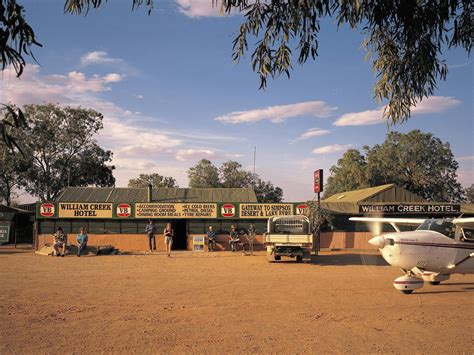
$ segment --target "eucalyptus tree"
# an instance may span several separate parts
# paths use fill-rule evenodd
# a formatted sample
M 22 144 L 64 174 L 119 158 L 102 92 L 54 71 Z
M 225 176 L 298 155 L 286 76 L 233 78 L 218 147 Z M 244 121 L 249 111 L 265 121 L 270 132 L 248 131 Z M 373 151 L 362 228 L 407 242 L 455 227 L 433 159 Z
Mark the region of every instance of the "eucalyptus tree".
M 316 60 L 320 50 L 319 32 L 322 26 L 328 26 L 328 22 L 322 22 L 327 18 L 334 19 L 337 27 L 348 26 L 365 34 L 363 44 L 378 79 L 374 87 L 375 100 L 387 102 L 385 115 L 389 123 L 395 124 L 406 120 L 410 117 L 411 107 L 425 97 L 433 94 L 439 81 L 447 79 L 448 67 L 442 58 L 442 52 L 452 48 L 462 48 L 468 56 L 471 52 L 474 27 L 474 3 L 470 0 L 406 0 L 402 1 L 382 0 L 209 0 L 209 6 L 220 6 L 222 14 L 233 14 L 238 11 L 244 16 L 233 43 L 233 59 L 237 62 L 251 50 L 252 67 L 259 75 L 261 89 L 267 85 L 267 78 L 283 75 L 290 76 L 293 63 L 304 64 L 309 59 Z M 0 57 L 2 70 L 9 64 L 13 65 L 19 77 L 22 73 L 26 56 L 33 56 L 32 48 L 40 45 L 32 28 L 25 19 L 24 9 L 19 0 L 0 0 Z M 103 6 L 106 0 L 64 0 L 64 12 L 78 15 Z M 159 4 L 160 0 L 131 0 L 132 10 L 146 5 L 149 15 L 155 3 Z M 249 46 L 249 37 L 255 38 L 256 44 Z

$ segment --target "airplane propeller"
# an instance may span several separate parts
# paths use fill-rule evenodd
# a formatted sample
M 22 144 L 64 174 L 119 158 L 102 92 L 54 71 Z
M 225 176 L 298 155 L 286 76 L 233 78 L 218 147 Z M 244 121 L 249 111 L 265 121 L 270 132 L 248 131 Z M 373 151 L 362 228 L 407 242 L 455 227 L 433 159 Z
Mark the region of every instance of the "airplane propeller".
M 384 247 L 385 243 L 385 238 L 381 235 L 383 231 L 383 226 L 382 222 L 368 222 L 367 225 L 372 237 L 372 238 L 367 242 L 373 246 L 377 247 L 379 249 Z M 373 217 L 380 218 L 378 217 L 383 217 L 383 215 L 378 214 L 373 216 Z
M 370 233 L 372 237 L 368 242 L 370 244 L 378 248 L 379 249 L 384 247 L 385 243 L 385 239 L 381 235 L 383 231 L 383 224 L 380 222 L 365 222 Z M 361 257 L 363 264 L 368 265 L 378 265 L 385 264 L 383 260 L 379 255 L 375 254 L 370 254 L 362 255 L 361 253 Z M 377 215 L 372 215 L 372 217 L 384 217 L 380 214 L 375 214 Z

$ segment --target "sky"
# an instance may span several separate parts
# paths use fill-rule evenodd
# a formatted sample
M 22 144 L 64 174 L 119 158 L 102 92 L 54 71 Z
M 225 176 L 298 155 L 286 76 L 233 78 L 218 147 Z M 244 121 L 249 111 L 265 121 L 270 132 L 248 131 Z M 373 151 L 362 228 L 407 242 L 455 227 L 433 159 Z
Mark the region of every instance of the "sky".
M 390 128 L 382 118 L 383 105 L 374 101 L 373 88 L 376 78 L 361 46 L 364 35 L 347 27 L 337 28 L 334 20 L 324 20 L 319 37 L 319 58 L 302 66 L 295 64 L 290 79 L 282 77 L 269 81 L 266 90 L 259 90 L 259 77 L 252 70 L 248 57 L 236 64 L 232 60 L 232 44 L 243 18 L 237 14 L 233 16 L 221 16 L 210 0 L 158 0 L 150 17 L 145 7 L 131 12 L 131 0 L 110 1 L 97 10 L 92 10 L 85 16 L 65 15 L 61 0 L 23 0 L 27 18 L 43 47 L 33 49 L 38 63 L 30 61 L 19 80 L 10 67 L 0 74 L 0 102 L 11 102 L 19 105 L 48 102 L 92 108 L 104 114 L 104 128 L 96 138 L 102 147 L 113 151 L 117 187 L 127 186 L 128 180 L 142 173 L 155 173 L 176 178 L 180 187 L 188 187 L 187 170 L 204 157 L 217 165 L 228 160 L 236 160 L 249 170 L 253 170 L 254 150 L 256 146 L 256 172 L 263 178 L 283 188 L 286 202 L 313 199 L 312 178 L 314 169 L 324 169 L 326 179 L 330 169 L 347 149 L 382 143 L 389 129 L 404 132 L 416 129 L 432 133 L 444 142 L 449 142 L 453 153 L 459 164 L 458 179 L 466 187 L 474 183 L 473 59 L 460 49 L 445 50 L 443 56 L 449 67 L 448 80 L 440 82 L 434 96 L 423 100 L 412 111 L 412 116 L 407 123 Z M 29 197 L 22 195 L 19 201 L 26 201 Z M 256 43 L 251 37 L 248 44 Z

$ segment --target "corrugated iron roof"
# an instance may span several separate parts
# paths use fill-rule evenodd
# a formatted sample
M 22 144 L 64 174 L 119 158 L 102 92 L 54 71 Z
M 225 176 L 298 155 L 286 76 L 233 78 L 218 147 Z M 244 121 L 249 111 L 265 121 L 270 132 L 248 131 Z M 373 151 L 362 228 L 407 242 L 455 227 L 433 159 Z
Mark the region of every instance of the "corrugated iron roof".
M 160 188 L 153 191 L 153 202 L 212 202 L 216 203 L 223 202 L 257 202 L 257 198 L 252 188 L 198 188 L 194 189 L 190 188 Z
M 34 214 L 35 212 L 30 211 L 14 207 L 5 205 L 4 204 L 0 204 L 0 211 L 3 212 L 23 213 L 26 214 Z
M 190 188 L 160 188 L 153 190 L 152 197 L 152 202 L 212 202 L 216 203 L 221 202 L 257 202 L 257 198 L 252 188 L 198 188 L 194 189 Z M 147 188 L 112 188 L 90 187 L 67 187 L 64 191 L 56 200 L 58 202 L 147 202 Z
M 348 191 L 344 192 L 335 194 L 323 200 L 325 202 L 350 202 L 355 203 L 364 201 L 369 198 L 379 193 L 391 188 L 396 185 L 392 184 L 383 185 L 369 188 Z
M 354 203 L 371 202 L 369 203 L 386 202 L 426 202 L 423 198 L 409 191 L 394 184 L 387 184 L 385 185 L 368 188 L 344 192 L 333 195 L 323 201 L 328 202 L 337 202 L 341 203 L 345 202 Z
M 474 214 L 474 204 L 472 203 L 467 203 L 465 204 L 461 204 L 461 212 L 464 213 Z

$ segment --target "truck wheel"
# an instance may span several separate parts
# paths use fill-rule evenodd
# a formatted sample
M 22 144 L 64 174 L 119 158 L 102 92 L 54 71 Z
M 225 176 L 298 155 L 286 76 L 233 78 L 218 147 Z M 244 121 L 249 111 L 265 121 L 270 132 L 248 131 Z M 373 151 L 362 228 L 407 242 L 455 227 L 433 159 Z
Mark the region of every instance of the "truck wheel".
M 296 256 L 296 261 L 298 262 L 302 262 L 303 260 L 303 256 L 299 255 Z
M 279 255 L 275 255 L 274 258 L 276 261 L 280 261 L 281 260 L 281 256 Z

